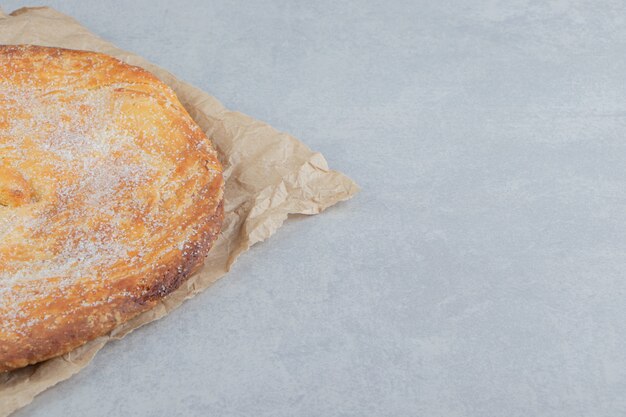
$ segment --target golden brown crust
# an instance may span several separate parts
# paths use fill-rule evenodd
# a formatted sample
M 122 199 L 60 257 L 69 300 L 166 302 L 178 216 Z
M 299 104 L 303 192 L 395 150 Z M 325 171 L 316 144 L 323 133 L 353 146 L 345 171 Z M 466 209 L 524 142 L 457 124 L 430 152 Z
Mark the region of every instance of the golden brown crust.
M 105 54 L 32 46 L 0 46 L 0 371 L 10 370 L 63 354 L 103 334 L 149 308 L 179 286 L 199 266 L 218 235 L 223 217 L 223 180 L 217 156 L 203 132 L 193 122 L 170 89 L 145 70 L 127 65 Z

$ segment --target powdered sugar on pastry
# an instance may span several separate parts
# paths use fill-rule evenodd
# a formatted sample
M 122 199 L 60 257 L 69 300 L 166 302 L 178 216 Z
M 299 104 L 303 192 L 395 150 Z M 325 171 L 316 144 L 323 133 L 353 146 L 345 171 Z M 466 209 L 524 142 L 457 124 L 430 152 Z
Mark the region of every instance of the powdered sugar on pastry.
M 171 90 L 145 71 L 100 54 L 29 46 L 0 46 L 0 370 L 10 369 L 60 354 L 111 329 L 115 325 L 141 312 L 179 285 L 200 262 L 218 233 L 222 217 L 223 178 L 216 154 L 203 132 L 195 125 Z

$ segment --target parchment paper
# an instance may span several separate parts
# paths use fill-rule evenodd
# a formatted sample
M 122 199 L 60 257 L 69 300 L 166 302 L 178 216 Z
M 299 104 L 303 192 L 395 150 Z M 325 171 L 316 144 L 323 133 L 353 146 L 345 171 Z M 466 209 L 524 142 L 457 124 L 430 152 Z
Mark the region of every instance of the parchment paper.
M 222 234 L 212 249 L 203 268 L 172 294 L 153 309 L 118 327 L 108 335 L 93 341 L 61 357 L 19 370 L 0 375 L 0 417 L 6 416 L 31 402 L 37 394 L 80 371 L 108 341 L 120 338 L 142 325 L 162 317 L 224 275 L 238 256 L 255 243 L 265 240 L 279 228 L 290 213 L 315 214 L 340 201 L 350 198 L 358 189 L 355 183 L 341 173 L 329 170 L 323 155 L 313 152 L 298 140 L 246 115 L 225 109 L 215 98 L 177 79 L 173 75 L 138 56 L 122 50 L 92 34 L 75 20 L 50 8 L 22 8 L 6 16 L 0 9 L 0 44 L 31 44 L 97 51 L 114 56 L 126 62 L 149 70 L 174 89 L 183 105 L 212 140 L 218 150 L 225 168 L 226 187 L 225 194 L 225 219 Z

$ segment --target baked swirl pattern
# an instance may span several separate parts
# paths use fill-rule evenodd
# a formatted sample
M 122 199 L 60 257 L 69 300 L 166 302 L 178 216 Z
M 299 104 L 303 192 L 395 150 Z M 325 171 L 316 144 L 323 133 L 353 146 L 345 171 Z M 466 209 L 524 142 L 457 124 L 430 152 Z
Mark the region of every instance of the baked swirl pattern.
M 200 265 L 219 232 L 223 216 L 223 171 L 209 140 L 189 116 L 170 88 L 146 71 L 98 53 L 31 46 L 0 46 L 0 371 L 14 369 L 64 353 L 107 332 L 119 324 L 148 309 L 182 283 Z

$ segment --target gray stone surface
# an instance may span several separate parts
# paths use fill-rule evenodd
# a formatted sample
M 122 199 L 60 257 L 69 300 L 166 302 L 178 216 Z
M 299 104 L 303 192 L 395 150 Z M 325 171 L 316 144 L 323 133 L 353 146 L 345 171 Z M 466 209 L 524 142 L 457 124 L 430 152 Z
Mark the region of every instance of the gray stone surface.
M 228 107 L 248 113 L 294 135 L 326 155 L 332 167 L 350 174 L 364 189 L 356 198 L 317 217 L 292 219 L 277 235 L 243 256 L 229 276 L 164 319 L 106 347 L 84 372 L 42 395 L 15 416 L 429 416 L 622 416 L 626 414 L 626 91 L 626 9 L 624 1 L 327 1 L 75 1 L 50 1 L 50 5 L 71 14 L 100 35 L 155 62 L 221 99 Z M 23 5 L 23 1 L 3 1 L 6 12 Z

